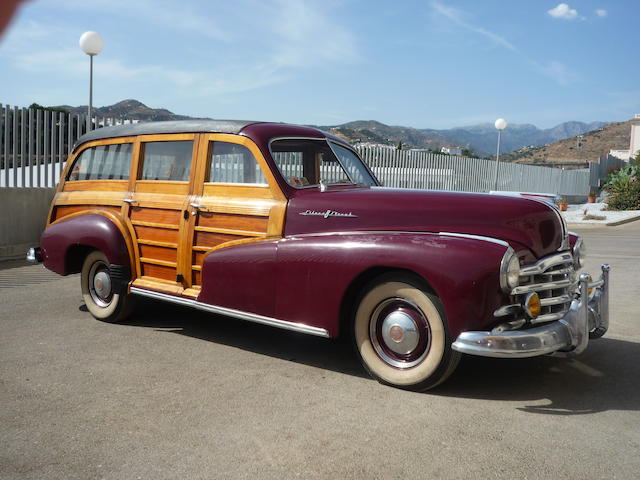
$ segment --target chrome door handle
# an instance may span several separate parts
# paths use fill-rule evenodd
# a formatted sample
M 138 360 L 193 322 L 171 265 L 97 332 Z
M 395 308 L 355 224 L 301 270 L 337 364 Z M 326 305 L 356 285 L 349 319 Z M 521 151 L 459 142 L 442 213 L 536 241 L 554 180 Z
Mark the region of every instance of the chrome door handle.
M 132 205 L 137 204 L 138 202 L 137 200 L 133 199 L 124 199 L 124 202 L 128 203 Z
M 194 208 L 200 210 L 206 210 L 206 207 L 200 204 L 196 203 L 190 203 L 189 205 Z

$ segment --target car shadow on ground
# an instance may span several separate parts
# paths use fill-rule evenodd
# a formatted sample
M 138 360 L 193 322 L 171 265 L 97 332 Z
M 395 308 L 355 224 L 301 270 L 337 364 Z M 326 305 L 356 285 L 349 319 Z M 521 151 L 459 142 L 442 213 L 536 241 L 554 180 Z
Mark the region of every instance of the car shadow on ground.
M 560 415 L 588 414 L 612 410 L 640 410 L 640 389 L 637 382 L 640 377 L 640 343 L 606 338 L 591 341 L 585 352 L 574 358 L 563 358 L 548 356 L 523 359 L 499 359 L 465 356 L 454 376 L 434 392 L 439 395 L 490 400 L 525 402 L 536 401 L 536 405 L 527 405 L 516 408 L 529 413 Z
M 135 311 L 131 318 L 121 324 L 137 327 L 148 327 L 164 332 L 169 332 L 230 346 L 252 352 L 363 378 L 369 378 L 363 369 L 350 344 L 342 339 L 328 339 L 280 329 L 227 317 L 202 312 L 189 308 L 137 298 L 138 303 Z M 84 305 L 80 309 L 87 309 Z
M 448 381 L 426 394 L 464 398 L 501 401 L 532 402 L 536 404 L 514 407 L 527 413 L 562 415 L 587 414 L 611 410 L 640 410 L 640 390 L 637 383 L 640 376 L 640 344 L 606 337 L 592 342 L 583 354 L 571 359 L 548 356 L 524 359 L 500 359 L 464 356 L 457 370 Z M 153 328 L 159 331 L 173 333 L 231 346 L 256 353 L 363 378 L 368 378 L 349 342 L 342 340 L 329 340 L 201 312 L 188 308 L 140 299 L 140 303 L 132 318 L 123 323 L 128 326 Z

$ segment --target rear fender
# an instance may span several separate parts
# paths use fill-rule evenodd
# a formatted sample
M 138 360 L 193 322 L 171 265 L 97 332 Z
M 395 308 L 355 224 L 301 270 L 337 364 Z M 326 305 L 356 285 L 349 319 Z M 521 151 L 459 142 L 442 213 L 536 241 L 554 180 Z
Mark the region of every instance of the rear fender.
M 124 235 L 125 231 L 117 218 L 111 218 L 103 214 L 82 212 L 80 214 L 64 218 L 48 226 L 41 237 L 42 256 L 45 267 L 61 275 L 65 275 L 78 272 L 77 262 L 70 261 L 69 254 L 74 248 L 95 249 L 102 251 L 106 256 L 109 263 L 127 267 L 133 271 L 132 264 L 133 258 Z

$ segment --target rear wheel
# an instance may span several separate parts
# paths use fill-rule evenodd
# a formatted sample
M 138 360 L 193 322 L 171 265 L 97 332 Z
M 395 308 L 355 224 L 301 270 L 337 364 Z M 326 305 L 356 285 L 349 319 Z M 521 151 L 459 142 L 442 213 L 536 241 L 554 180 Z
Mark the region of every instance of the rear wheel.
M 81 288 L 86 307 L 95 318 L 107 322 L 114 323 L 124 320 L 131 312 L 133 299 L 125 291 L 121 292 L 116 291 L 109 267 L 109 263 L 104 253 L 100 251 L 92 251 L 84 260 L 81 273 Z
M 370 284 L 361 297 L 355 313 L 353 334 L 357 350 L 364 366 L 371 375 L 382 383 L 400 388 L 417 391 L 423 391 L 434 387 L 448 378 L 458 365 L 461 354 L 452 350 L 441 303 L 437 296 L 429 292 L 422 283 L 410 275 L 400 274 L 388 274 L 380 277 Z

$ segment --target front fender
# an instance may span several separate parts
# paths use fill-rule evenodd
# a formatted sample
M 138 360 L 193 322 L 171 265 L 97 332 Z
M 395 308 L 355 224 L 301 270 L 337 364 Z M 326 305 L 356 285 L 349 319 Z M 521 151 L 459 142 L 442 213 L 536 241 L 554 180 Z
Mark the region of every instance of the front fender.
M 500 262 L 507 248 L 506 243 L 479 238 L 422 233 L 400 232 L 362 233 L 345 233 L 291 236 L 278 242 L 277 249 L 278 276 L 275 313 L 277 318 L 324 328 L 334 337 L 339 333 L 341 303 L 348 288 L 363 272 L 371 269 L 375 271 L 396 269 L 409 270 L 424 278 L 441 300 L 443 304 L 451 337 L 456 338 L 459 333 L 469 329 L 486 328 L 495 323 L 492 312 L 507 300 L 500 288 L 499 275 Z
M 67 268 L 67 255 L 70 249 L 75 246 L 84 246 L 94 248 L 103 252 L 111 264 L 129 266 L 131 259 L 123 234 L 114 222 L 105 216 L 97 214 L 85 214 L 62 220 L 47 227 L 41 238 L 41 248 L 44 266 L 49 269 L 61 275 L 66 275 L 70 273 Z

